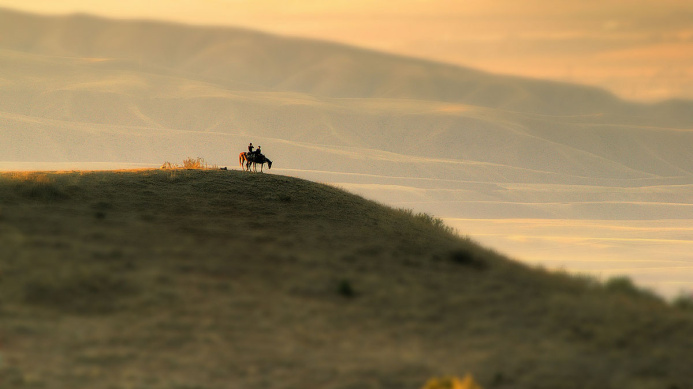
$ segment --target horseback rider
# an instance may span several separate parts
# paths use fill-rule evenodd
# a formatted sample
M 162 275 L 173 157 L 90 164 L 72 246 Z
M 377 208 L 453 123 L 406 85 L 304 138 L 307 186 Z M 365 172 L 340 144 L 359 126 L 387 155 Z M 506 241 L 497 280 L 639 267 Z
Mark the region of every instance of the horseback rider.
M 270 170 L 272 166 L 272 161 L 267 158 L 262 154 L 261 150 L 261 146 L 254 147 L 252 143 L 249 143 L 247 152 L 241 152 L 239 155 L 239 163 L 242 169 L 245 170 L 250 171 L 251 164 L 254 164 L 254 170 L 257 171 L 256 167 L 259 163 L 262 173 L 262 169 L 265 163 Z

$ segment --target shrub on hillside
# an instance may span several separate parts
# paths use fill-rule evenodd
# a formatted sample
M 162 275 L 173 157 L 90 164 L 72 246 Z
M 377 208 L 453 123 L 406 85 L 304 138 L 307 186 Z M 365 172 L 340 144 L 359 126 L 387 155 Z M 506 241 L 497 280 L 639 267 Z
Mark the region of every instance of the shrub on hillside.
M 355 291 L 350 281 L 346 279 L 344 279 L 340 281 L 338 286 L 337 291 L 341 296 L 349 298 L 355 297 Z
M 604 287 L 607 291 L 624 295 L 641 298 L 654 301 L 661 302 L 661 298 L 651 291 L 637 287 L 632 281 L 631 279 L 625 276 L 617 276 L 609 279 L 605 282 Z
M 455 263 L 464 266 L 472 268 L 478 270 L 482 270 L 486 268 L 486 262 L 481 258 L 476 255 L 473 251 L 469 250 L 455 250 L 450 253 L 450 259 Z
M 206 164 L 202 158 L 198 157 L 199 158 L 193 158 L 189 157 L 183 160 L 183 168 L 188 169 L 201 169 L 207 166 L 206 165 Z
M 218 169 L 217 165 L 211 165 L 207 164 L 203 158 L 199 157 L 195 158 L 189 157 L 184 159 L 182 165 L 178 165 L 167 161 L 163 163 L 161 169 Z
M 453 228 L 449 226 L 441 219 L 433 216 L 426 213 L 421 212 L 417 213 L 410 209 L 399 209 L 400 212 L 415 219 L 416 220 L 422 223 L 449 234 L 457 234 L 457 231 Z
M 672 305 L 677 308 L 683 310 L 689 311 L 693 311 L 693 295 L 689 294 L 682 294 L 678 296 L 672 301 Z

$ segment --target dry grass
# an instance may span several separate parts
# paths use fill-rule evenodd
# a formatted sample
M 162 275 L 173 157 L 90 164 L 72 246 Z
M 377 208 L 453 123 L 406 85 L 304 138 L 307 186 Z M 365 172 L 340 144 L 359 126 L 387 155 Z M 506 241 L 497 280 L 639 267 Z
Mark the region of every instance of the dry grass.
M 1 378 L 3 388 L 263 388 L 419 388 L 431 377 L 471 373 L 483 388 L 691 388 L 693 377 L 689 365 L 693 348 L 693 316 L 688 308 L 675 309 L 658 299 L 632 291 L 625 281 L 597 285 L 593 280 L 529 268 L 450 233 L 433 218 L 390 209 L 325 185 L 274 175 L 250 175 L 235 171 L 181 170 L 0 175 L 0 309 Z
M 218 169 L 218 166 L 216 164 L 212 165 L 208 164 L 203 158 L 199 157 L 196 158 L 188 157 L 184 159 L 181 165 L 171 163 L 167 161 L 163 163 L 161 168 L 166 170 L 177 169 L 199 170 L 206 169 Z

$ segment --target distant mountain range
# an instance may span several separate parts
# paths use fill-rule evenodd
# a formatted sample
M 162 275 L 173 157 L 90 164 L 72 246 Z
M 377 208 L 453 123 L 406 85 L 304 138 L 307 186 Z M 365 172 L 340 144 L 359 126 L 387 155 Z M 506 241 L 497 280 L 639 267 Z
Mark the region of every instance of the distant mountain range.
M 47 17 L 0 10 L 0 161 L 31 162 L 117 162 L 158 164 L 179 161 L 188 156 L 201 156 L 213 163 L 235 166 L 238 154 L 250 141 L 261 144 L 278 168 L 313 174 L 310 178 L 349 184 L 402 185 L 417 189 L 446 188 L 457 192 L 434 198 L 424 194 L 421 201 L 472 199 L 522 203 L 536 191 L 508 190 L 508 183 L 629 187 L 688 184 L 693 174 L 693 101 L 671 101 L 650 105 L 623 101 L 605 91 L 590 87 L 497 75 L 471 69 L 381 53 L 331 43 L 275 36 L 241 29 L 193 26 L 149 21 L 117 21 L 81 15 Z M 632 201 L 671 202 L 660 193 L 653 196 Z M 536 215 L 564 215 L 543 210 Z
M 590 87 L 515 77 L 494 75 L 472 69 L 392 55 L 331 43 L 275 36 L 241 29 L 190 26 L 149 21 L 116 21 L 81 15 L 46 17 L 0 10 L 0 44 L 3 49 L 43 55 L 64 57 L 100 58 L 118 62 L 118 68 L 169 73 L 234 89 L 292 91 L 324 97 L 412 99 L 460 103 L 499 109 L 551 115 L 576 115 L 593 114 L 647 117 L 657 117 L 664 122 L 684 126 L 693 125 L 693 102 L 673 101 L 652 105 L 625 102 L 602 90 Z

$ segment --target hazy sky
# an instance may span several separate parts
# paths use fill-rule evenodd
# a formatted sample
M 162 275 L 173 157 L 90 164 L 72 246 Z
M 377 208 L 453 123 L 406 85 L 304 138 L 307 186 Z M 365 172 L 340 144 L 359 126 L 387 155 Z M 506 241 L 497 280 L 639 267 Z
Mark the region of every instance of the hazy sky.
M 0 0 L 0 6 L 44 13 L 84 12 L 119 18 L 143 18 L 172 20 L 190 23 L 240 26 L 279 33 L 338 41 L 386 51 L 475 67 L 496 72 L 562 80 L 603 86 L 624 97 L 633 99 L 654 100 L 670 97 L 693 98 L 693 0 L 447 0 L 301 0 L 297 1 L 273 0 Z

